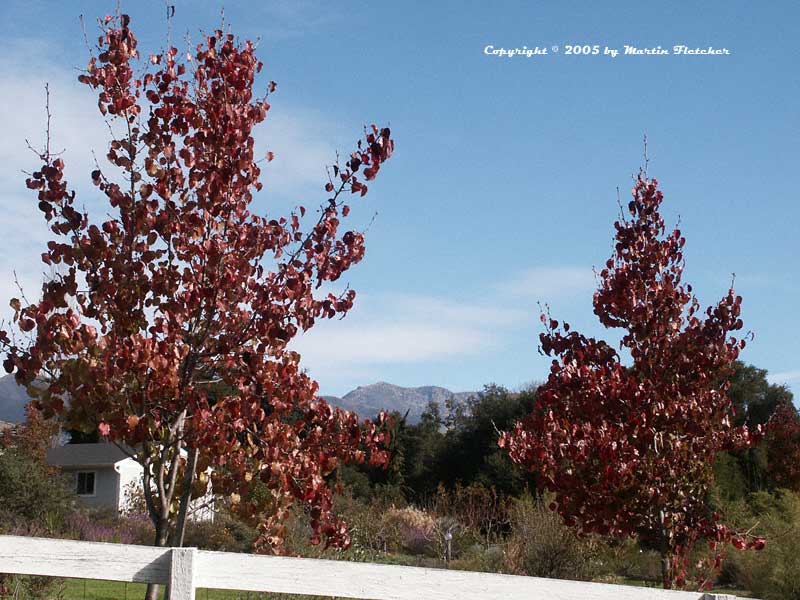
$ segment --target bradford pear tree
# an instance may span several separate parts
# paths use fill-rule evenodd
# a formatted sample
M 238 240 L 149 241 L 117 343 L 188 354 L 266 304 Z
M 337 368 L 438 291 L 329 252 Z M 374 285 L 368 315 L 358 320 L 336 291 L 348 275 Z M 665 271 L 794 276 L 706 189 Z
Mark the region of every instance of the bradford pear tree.
M 594 296 L 594 312 L 603 326 L 623 330 L 619 351 L 605 342 L 585 336 L 545 314 L 541 315 L 546 331 L 540 335 L 541 351 L 553 358 L 547 382 L 539 388 L 534 410 L 498 441 L 515 462 L 535 471 L 538 483 L 556 494 L 553 506 L 568 524 L 577 526 L 581 532 L 620 537 L 634 537 L 661 552 L 663 587 L 683 586 L 692 572 L 701 586 L 708 586 L 706 575 L 719 566 L 726 544 L 761 548 L 763 540 L 727 528 L 706 501 L 716 453 L 750 445 L 759 433 L 731 426 L 732 412 L 725 382 L 745 341 L 730 336 L 742 327 L 740 312 L 741 299 L 731 288 L 718 304 L 702 312 L 690 285 L 682 282 L 684 237 L 678 229 L 669 232 L 659 211 L 663 198 L 656 181 L 640 173 L 633 190 L 627 216 L 615 223 L 615 252 L 599 274 L 599 288 Z M 707 540 L 715 553 L 710 565 L 690 565 L 688 556 L 699 540 Z M 631 357 L 628 364 L 623 363 L 622 353 Z
M 343 316 L 353 305 L 355 292 L 323 293 L 319 287 L 338 278 L 364 256 L 364 236 L 356 230 L 343 231 L 342 220 L 350 210 L 345 198 L 363 196 L 394 148 L 389 129 L 371 126 L 345 163 L 331 168 L 325 188 L 329 197 L 315 215 L 301 207 L 286 215 L 258 215 L 253 208 L 254 193 L 262 189 L 252 129 L 266 118 L 273 81 L 258 96 L 254 78 L 262 68 L 253 45 L 219 29 L 184 56 L 174 46 L 141 60 L 128 15 L 102 19 L 97 51 L 78 80 L 98 92 L 98 107 L 113 134 L 106 156 L 108 167 L 94 169 L 90 177 L 108 212 L 107 220 L 89 219 L 66 182 L 64 161 L 49 150 L 49 140 L 40 157 L 43 164 L 27 181 L 54 236 L 41 260 L 57 267 L 57 275 L 43 285 L 39 301 L 13 300 L 15 331 L 0 332 L 6 355 L 5 368 L 36 397 L 36 405 L 47 414 L 61 414 L 71 427 L 95 429 L 103 438 L 131 449 L 144 468 L 145 501 L 156 530 L 155 545 L 180 545 L 192 501 L 204 496 L 209 484 L 242 514 L 260 523 L 259 550 L 281 551 L 282 523 L 293 502 L 302 504 L 310 517 L 313 541 L 340 547 L 348 545 L 347 526 L 332 514 L 332 493 L 325 480 L 343 461 L 368 461 L 379 466 L 386 461 L 386 433 L 380 422 L 359 422 L 355 415 L 331 407 L 318 397 L 318 386 L 299 365 L 299 355 L 286 347 L 299 332 L 310 329 L 317 319 Z

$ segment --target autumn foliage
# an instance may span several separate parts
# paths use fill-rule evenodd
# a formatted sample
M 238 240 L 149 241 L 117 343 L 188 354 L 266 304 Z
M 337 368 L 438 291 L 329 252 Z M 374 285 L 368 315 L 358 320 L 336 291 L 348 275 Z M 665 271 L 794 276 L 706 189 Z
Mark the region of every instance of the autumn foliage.
M 364 235 L 342 227 L 350 209 L 345 198 L 363 196 L 394 148 L 389 129 L 370 127 L 344 164 L 332 167 L 325 188 L 329 197 L 313 216 L 301 207 L 287 215 L 259 215 L 251 208 L 255 193 L 262 189 L 260 161 L 254 152 L 253 128 L 267 117 L 273 81 L 258 95 L 255 80 L 262 67 L 250 42 L 239 43 L 232 34 L 217 30 L 188 54 L 171 47 L 142 61 L 126 14 L 103 19 L 97 50 L 79 80 L 97 92 L 98 107 L 114 134 L 105 157 L 109 165 L 95 169 L 90 178 L 107 203 L 107 220 L 90 219 L 66 181 L 64 161 L 48 149 L 41 151 L 42 165 L 27 181 L 54 236 L 42 256 L 43 263 L 56 266 L 57 275 L 44 284 L 39 302 L 11 301 L 19 334 L 0 332 L 0 342 L 7 352 L 5 367 L 37 397 L 37 406 L 47 414 L 61 414 L 74 427 L 97 430 L 106 439 L 132 447 L 144 468 L 147 506 L 157 530 L 157 545 L 179 545 L 191 499 L 202 497 L 210 483 L 240 513 L 262 524 L 258 548 L 280 551 L 282 538 L 281 523 L 292 502 L 303 503 L 311 517 L 313 540 L 346 547 L 346 524 L 334 518 L 327 478 L 343 461 L 385 463 L 386 434 L 380 423 L 359 422 L 355 416 L 327 405 L 287 344 L 319 319 L 343 316 L 353 305 L 355 293 L 320 293 L 320 286 L 336 280 L 364 256 Z
M 723 549 L 729 542 L 738 547 L 763 547 L 763 540 L 727 528 L 706 503 L 715 456 L 720 452 L 749 446 L 759 434 L 731 424 L 732 412 L 725 382 L 745 341 L 731 336 L 743 327 L 740 316 L 741 299 L 731 288 L 719 303 L 702 312 L 690 285 L 682 282 L 684 238 L 679 230 L 667 231 L 659 210 L 663 199 L 655 181 L 638 176 L 627 212 L 615 225 L 615 252 L 599 274 L 599 288 L 594 296 L 594 312 L 603 326 L 623 331 L 619 350 L 603 341 L 584 336 L 544 314 L 542 318 L 546 331 L 540 335 L 541 350 L 553 359 L 549 377 L 539 391 L 533 412 L 500 438 L 500 445 L 509 451 L 511 459 L 535 472 L 539 484 L 555 493 L 553 508 L 569 523 L 585 533 L 636 538 L 661 552 L 663 586 L 683 586 L 692 571 L 702 587 L 709 585 L 708 573 L 720 565 Z M 707 540 L 715 553 L 710 565 L 689 565 L 689 554 L 700 540 Z

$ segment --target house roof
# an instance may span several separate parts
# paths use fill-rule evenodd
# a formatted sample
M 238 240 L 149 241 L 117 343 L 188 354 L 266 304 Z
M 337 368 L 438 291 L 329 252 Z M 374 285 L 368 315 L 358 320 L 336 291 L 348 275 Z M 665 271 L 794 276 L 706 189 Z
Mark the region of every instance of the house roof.
M 89 443 L 85 444 L 69 444 L 47 450 L 47 464 L 54 466 L 68 467 L 81 466 L 109 466 L 128 458 L 128 454 L 115 444 L 109 443 Z

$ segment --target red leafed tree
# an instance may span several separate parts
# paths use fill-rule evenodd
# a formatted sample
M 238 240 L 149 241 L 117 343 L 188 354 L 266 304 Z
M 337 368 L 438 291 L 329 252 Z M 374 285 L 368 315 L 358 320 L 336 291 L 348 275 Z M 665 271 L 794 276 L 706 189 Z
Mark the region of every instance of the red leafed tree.
M 769 477 L 776 486 L 800 492 L 800 417 L 795 407 L 789 402 L 783 402 L 776 409 L 768 423 L 765 439 Z
M 741 298 L 731 289 L 717 305 L 702 312 L 689 284 L 682 283 L 684 239 L 679 230 L 667 232 L 659 209 L 663 199 L 655 181 L 639 175 L 628 208 L 630 215 L 615 223 L 615 252 L 599 275 L 599 288 L 594 297 L 594 312 L 605 327 L 623 330 L 619 351 L 603 341 L 587 337 L 543 315 L 546 332 L 540 335 L 541 350 L 553 359 L 549 377 L 539 391 L 534 410 L 510 432 L 503 433 L 498 443 L 508 450 L 513 460 L 537 473 L 540 484 L 555 492 L 555 508 L 567 524 L 578 526 L 582 532 L 636 538 L 661 552 L 664 587 L 685 585 L 690 550 L 703 538 L 718 550 L 713 567 L 718 567 L 726 543 L 761 547 L 764 541 L 729 530 L 707 506 L 706 498 L 716 453 L 752 444 L 752 435 L 746 428 L 733 428 L 730 421 L 732 413 L 724 382 L 745 342 L 729 336 L 743 325 L 739 318 Z M 631 363 L 625 366 L 620 352 L 630 355 Z M 709 581 L 699 574 L 701 586 Z
M 142 62 L 126 14 L 102 20 L 97 53 L 78 80 L 98 91 L 98 107 L 113 133 L 106 157 L 110 166 L 91 172 L 92 182 L 107 201 L 110 218 L 96 222 L 80 209 L 66 181 L 63 160 L 50 153 L 49 144 L 41 154 L 42 166 L 27 181 L 54 236 L 41 259 L 59 273 L 43 285 L 40 302 L 11 301 L 17 332 L 0 332 L 0 342 L 6 351 L 5 367 L 37 397 L 37 405 L 47 414 L 61 414 L 74 427 L 93 429 L 109 440 L 132 448 L 144 469 L 145 502 L 156 529 L 155 545 L 180 545 L 191 500 L 205 494 L 210 473 L 214 493 L 225 495 L 237 510 L 261 523 L 257 546 L 263 550 L 281 550 L 281 521 L 294 501 L 306 505 L 316 542 L 347 546 L 346 524 L 334 518 L 326 478 L 341 462 L 368 460 L 377 465 L 386 462 L 384 428 L 327 405 L 317 394 L 318 386 L 299 366 L 299 356 L 286 345 L 318 319 L 344 315 L 353 305 L 355 293 L 321 294 L 320 285 L 336 280 L 364 256 L 364 235 L 341 229 L 349 210 L 344 199 L 352 194 L 362 195 L 394 149 L 389 130 L 372 127 L 344 165 L 333 166 L 325 188 L 329 198 L 312 218 L 302 207 L 285 216 L 259 215 L 252 211 L 253 194 L 262 188 L 252 129 L 267 117 L 272 81 L 259 97 L 253 80 L 262 67 L 252 45 L 218 29 L 184 57 L 173 47 Z

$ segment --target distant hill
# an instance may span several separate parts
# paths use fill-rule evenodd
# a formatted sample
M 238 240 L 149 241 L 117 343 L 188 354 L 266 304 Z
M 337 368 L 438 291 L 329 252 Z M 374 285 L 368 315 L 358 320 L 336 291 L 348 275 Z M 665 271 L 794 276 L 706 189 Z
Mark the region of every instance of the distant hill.
M 364 418 L 374 418 L 381 410 L 396 411 L 403 414 L 408 410 L 408 422 L 416 423 L 430 401 L 434 401 L 444 409 L 445 401 L 452 397 L 458 402 L 464 402 L 477 392 L 453 392 L 445 388 L 436 386 L 426 386 L 409 388 L 381 382 L 365 386 L 360 386 L 342 397 L 324 396 L 329 403 L 354 412 Z M 0 376 L 0 421 L 19 423 L 25 421 L 25 406 L 29 400 L 24 388 L 16 384 L 13 375 Z
M 413 423 L 418 422 L 421 415 L 431 400 L 444 408 L 445 401 L 450 398 L 454 398 L 458 402 L 464 402 L 470 397 L 476 395 L 476 392 L 453 392 L 445 388 L 436 386 L 427 386 L 408 388 L 395 385 L 384 382 L 380 382 L 365 386 L 360 386 L 342 397 L 330 396 L 323 396 L 331 404 L 356 413 L 365 418 L 374 418 L 381 410 L 396 411 L 403 414 L 408 410 L 408 422 Z
M 0 421 L 15 423 L 22 423 L 25 419 L 25 406 L 30 400 L 24 387 L 17 385 L 14 378 L 11 374 L 0 377 Z

